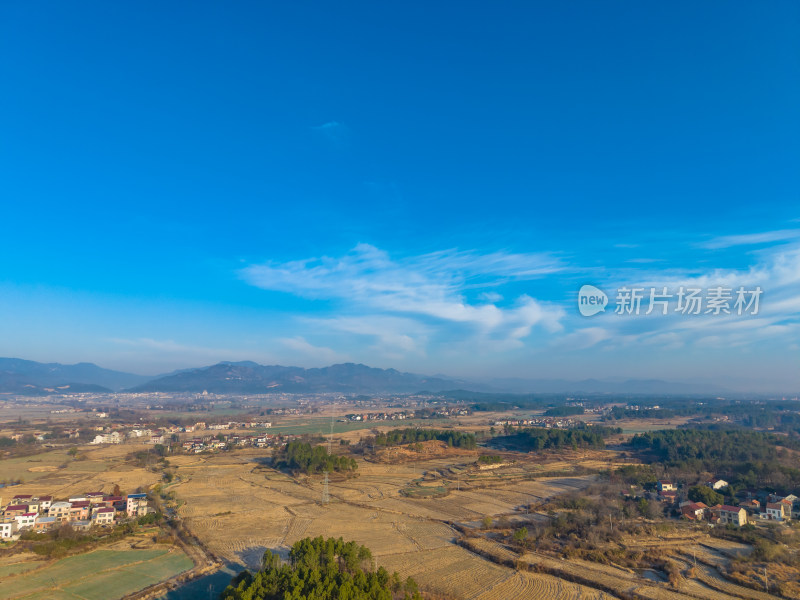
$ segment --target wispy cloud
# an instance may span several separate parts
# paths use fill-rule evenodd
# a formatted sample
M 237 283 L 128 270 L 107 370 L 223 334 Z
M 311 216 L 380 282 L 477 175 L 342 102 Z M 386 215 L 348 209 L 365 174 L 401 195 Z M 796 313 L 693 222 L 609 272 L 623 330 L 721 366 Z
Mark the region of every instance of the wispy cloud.
M 800 229 L 784 229 L 765 232 L 736 235 L 732 235 L 717 237 L 698 245 L 707 249 L 722 249 L 736 246 L 747 245 L 754 245 L 778 242 L 792 240 L 800 238 Z
M 349 252 L 337 258 L 325 257 L 279 263 L 274 262 L 246 267 L 239 273 L 245 281 L 260 288 L 285 292 L 308 298 L 338 300 L 351 309 L 369 314 L 431 320 L 466 325 L 485 336 L 515 340 L 523 339 L 538 325 L 548 331 L 559 331 L 564 312 L 561 307 L 541 302 L 527 295 L 520 295 L 504 307 L 492 302 L 485 295 L 482 302 L 469 302 L 465 296 L 465 290 L 476 287 L 490 287 L 504 281 L 533 279 L 557 272 L 564 268 L 558 259 L 546 254 L 478 253 L 450 250 L 397 259 L 391 258 L 388 253 L 368 244 L 359 244 Z M 420 338 L 398 337 L 395 333 L 382 333 L 373 328 L 371 334 L 381 338 L 384 343 L 411 351 L 419 348 Z M 328 323 L 339 328 L 365 325 L 364 321 L 336 320 Z

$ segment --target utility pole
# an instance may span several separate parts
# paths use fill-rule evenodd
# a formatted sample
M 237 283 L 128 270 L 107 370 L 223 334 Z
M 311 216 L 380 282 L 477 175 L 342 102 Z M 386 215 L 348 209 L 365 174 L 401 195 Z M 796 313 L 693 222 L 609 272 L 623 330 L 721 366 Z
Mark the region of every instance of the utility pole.
M 322 499 L 322 504 L 328 504 L 330 500 L 329 491 L 329 485 L 328 472 L 324 471 L 323 487 L 322 496 L 321 501 Z

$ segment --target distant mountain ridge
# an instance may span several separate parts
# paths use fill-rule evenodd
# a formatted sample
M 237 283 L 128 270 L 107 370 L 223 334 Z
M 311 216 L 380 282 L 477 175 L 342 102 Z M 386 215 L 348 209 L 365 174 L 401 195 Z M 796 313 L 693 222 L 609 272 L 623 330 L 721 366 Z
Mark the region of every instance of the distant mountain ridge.
M 121 391 L 144 392 L 208 392 L 222 394 L 248 394 L 278 392 L 297 393 L 330 392 L 353 393 L 382 393 L 446 392 L 462 389 L 476 392 L 497 393 L 633 394 L 687 395 L 694 394 L 718 395 L 730 391 L 712 384 L 671 382 L 653 379 L 588 379 L 576 381 L 556 379 L 497 378 L 489 380 L 464 380 L 441 375 L 427 376 L 351 363 L 337 364 L 320 368 L 309 368 L 274 365 L 265 366 L 251 361 L 225 362 L 203 367 L 183 369 L 157 376 L 147 376 L 106 369 L 91 363 L 68 365 L 38 362 L 14 358 L 0 358 L 0 393 L 12 393 L 28 395 L 43 395 L 70 392 L 102 392 Z
M 347 363 L 318 368 L 289 367 L 276 365 L 263 366 L 249 361 L 239 362 L 223 362 L 207 367 L 185 371 L 152 380 L 128 390 L 134 392 L 207 392 L 220 394 L 285 392 L 290 393 L 315 392 L 370 393 L 411 393 L 422 390 L 443 391 L 465 383 L 454 379 L 422 376 L 390 369 L 373 368 L 362 364 Z
M 79 363 L 72 365 L 65 365 L 58 363 L 45 363 L 15 358 L 0 358 L 0 391 L 23 394 L 35 394 L 62 393 L 68 390 L 72 392 L 108 392 L 138 385 L 152 379 L 152 377 L 105 369 L 91 363 Z M 49 391 L 57 388 L 62 388 L 57 391 Z

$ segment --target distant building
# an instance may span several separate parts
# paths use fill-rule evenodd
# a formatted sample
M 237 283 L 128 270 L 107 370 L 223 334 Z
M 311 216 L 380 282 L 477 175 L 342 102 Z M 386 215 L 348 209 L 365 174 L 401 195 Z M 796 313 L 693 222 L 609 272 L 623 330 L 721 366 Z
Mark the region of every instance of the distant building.
M 716 516 L 717 523 L 722 524 L 728 524 L 728 523 L 739 526 L 747 525 L 747 514 L 744 508 L 725 505 L 718 505 L 710 509 L 713 515 Z
M 143 493 L 137 494 L 128 494 L 127 499 L 126 512 L 129 517 L 145 516 L 147 513 L 147 509 L 148 503 L 147 494 Z
M 681 506 L 681 512 L 684 517 L 691 520 L 702 520 L 705 515 L 705 511 L 709 508 L 703 502 L 690 502 Z
M 105 508 L 99 508 L 95 510 L 93 517 L 94 523 L 97 525 L 113 525 L 116 510 L 113 508 L 107 507 Z
M 39 516 L 36 520 L 34 526 L 34 531 L 44 532 L 49 530 L 55 527 L 57 523 L 55 517 L 43 516 Z
M 6 507 L 4 511 L 4 516 L 14 518 L 19 515 L 21 515 L 29 512 L 28 505 L 26 504 L 14 504 Z
M 657 484 L 658 491 L 662 492 L 677 491 L 677 486 L 669 480 L 659 480 Z
M 29 529 L 33 528 L 36 518 L 39 515 L 35 512 L 30 512 L 15 516 L 15 519 L 17 523 L 17 529 L 21 530 L 24 529 Z
M 14 521 L 10 521 L 0 522 L 0 539 L 10 539 L 16 531 L 17 523 L 15 519 Z
M 71 522 L 87 520 L 89 517 L 91 504 L 88 500 L 84 501 L 72 502 L 69 511 L 69 521 Z
M 768 520 L 780 521 L 789 520 L 791 519 L 791 506 L 783 502 L 767 502 L 765 509 L 765 513 Z
M 71 507 L 71 503 L 67 502 L 53 502 L 48 511 L 48 516 L 54 517 L 58 523 L 60 523 L 68 521 Z
M 722 479 L 717 478 L 713 478 L 704 484 L 714 490 L 718 490 L 723 488 L 728 487 L 729 483 Z

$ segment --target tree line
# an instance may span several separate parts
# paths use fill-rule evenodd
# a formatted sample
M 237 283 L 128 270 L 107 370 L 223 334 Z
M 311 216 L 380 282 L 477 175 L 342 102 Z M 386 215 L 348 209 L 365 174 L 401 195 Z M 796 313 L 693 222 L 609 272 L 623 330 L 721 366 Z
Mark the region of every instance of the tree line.
M 605 448 L 604 437 L 621 432 L 621 430 L 595 426 L 588 427 L 569 428 L 571 429 L 542 428 L 534 427 L 517 429 L 508 435 L 494 438 L 503 444 L 510 445 L 524 451 L 569 448 Z
M 798 449 L 798 443 L 788 437 L 737 428 L 709 427 L 655 431 L 635 435 L 631 441 L 631 446 L 641 453 L 642 457 L 650 462 L 660 462 L 672 472 L 683 472 L 689 474 L 709 472 L 722 477 L 738 487 L 771 487 L 777 490 L 788 491 L 800 489 L 800 474 L 788 448 Z
M 426 441 L 437 440 L 445 442 L 448 446 L 467 449 L 475 449 L 477 444 L 475 435 L 471 433 L 467 433 L 456 431 L 446 431 L 430 429 L 419 429 L 408 428 L 391 430 L 385 433 L 379 433 L 374 436 L 374 444 L 377 446 L 392 446 L 422 442 Z

